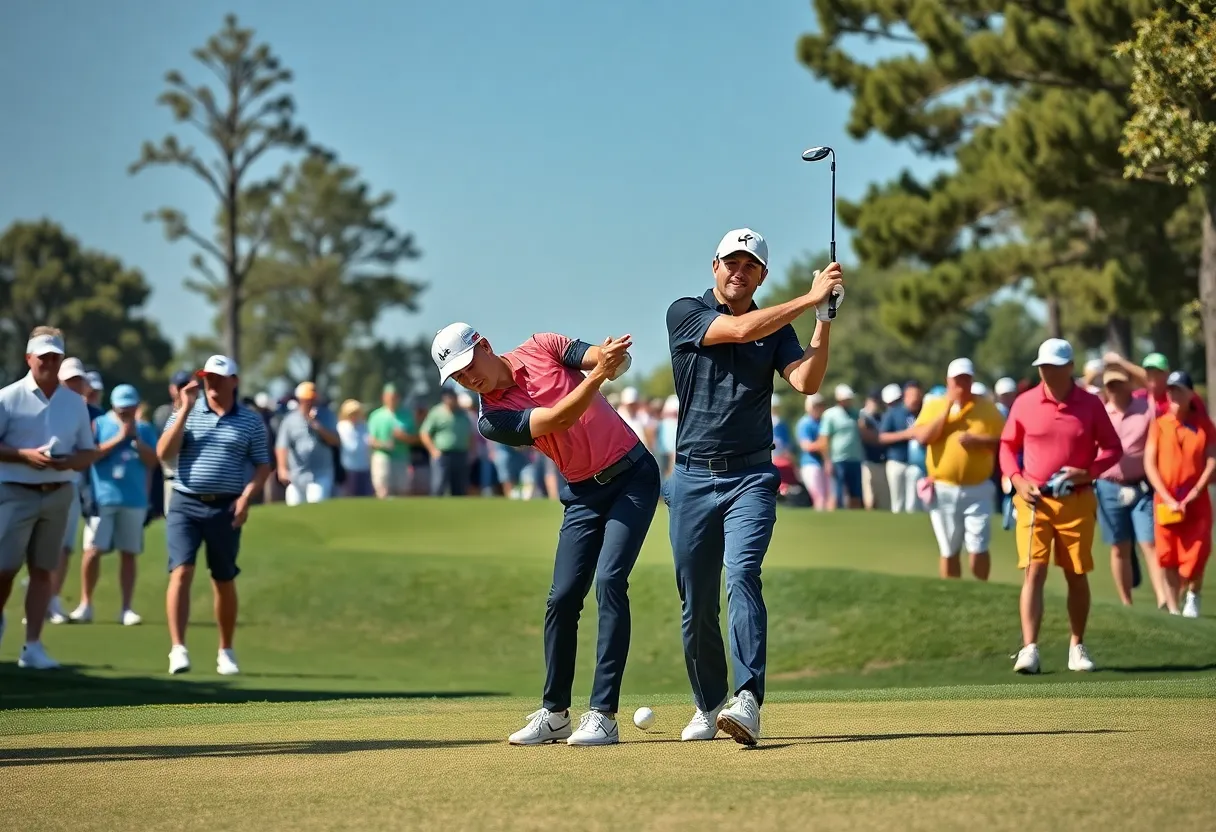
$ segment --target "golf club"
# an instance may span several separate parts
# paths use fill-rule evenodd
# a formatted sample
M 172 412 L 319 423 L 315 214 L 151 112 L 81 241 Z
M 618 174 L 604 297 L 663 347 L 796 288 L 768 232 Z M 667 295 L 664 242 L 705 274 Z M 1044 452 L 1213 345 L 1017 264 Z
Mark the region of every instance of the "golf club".
M 802 160 L 808 162 L 817 162 L 831 156 L 831 225 L 830 258 L 832 262 L 836 262 L 835 221 L 835 184 L 836 164 L 834 151 L 831 147 L 823 146 L 817 146 L 808 149 L 802 153 Z M 828 310 L 829 318 L 834 318 L 836 314 L 836 296 L 834 292 L 830 297 Z

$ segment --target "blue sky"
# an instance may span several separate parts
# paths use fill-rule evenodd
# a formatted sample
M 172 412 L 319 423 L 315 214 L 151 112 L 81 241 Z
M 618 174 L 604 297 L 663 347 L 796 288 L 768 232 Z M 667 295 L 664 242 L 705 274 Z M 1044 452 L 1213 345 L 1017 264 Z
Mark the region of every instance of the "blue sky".
M 420 315 L 386 315 L 378 331 L 390 337 L 429 334 L 455 319 L 468 320 L 501 347 L 512 346 L 535 331 L 554 330 L 591 341 L 629 331 L 635 337 L 635 367 L 649 367 L 667 358 L 663 312 L 674 298 L 706 289 L 713 247 L 728 229 L 749 225 L 769 238 L 774 278 L 804 252 L 826 249 L 829 233 L 829 168 L 798 161 L 805 146 L 828 143 L 838 148 L 838 194 L 859 197 L 868 182 L 891 178 L 903 167 L 926 170 L 908 151 L 877 139 L 856 143 L 844 131 L 850 100 L 814 79 L 795 59 L 796 39 L 815 25 L 810 0 L 765 0 L 585 3 L 527 0 L 516 2 L 264 2 L 167 4 L 69 1 L 7 5 L 0 16 L 0 121 L 0 225 L 47 215 L 90 246 L 110 251 L 144 272 L 154 290 L 149 311 L 174 338 L 208 329 L 210 320 L 181 284 L 192 250 L 187 243 L 170 244 L 142 214 L 164 204 L 184 209 L 195 225 L 208 227 L 215 208 L 202 184 L 181 170 L 153 170 L 132 178 L 126 171 L 143 141 L 175 129 L 167 111 L 155 105 L 166 69 L 178 68 L 194 81 L 207 76 L 189 55 L 233 10 L 293 68 L 299 117 L 318 141 L 358 168 L 373 188 L 398 195 L 390 219 L 415 234 L 424 257 L 406 267 L 409 274 L 428 283 Z M 838 230 L 842 261 L 852 258 L 843 228 Z

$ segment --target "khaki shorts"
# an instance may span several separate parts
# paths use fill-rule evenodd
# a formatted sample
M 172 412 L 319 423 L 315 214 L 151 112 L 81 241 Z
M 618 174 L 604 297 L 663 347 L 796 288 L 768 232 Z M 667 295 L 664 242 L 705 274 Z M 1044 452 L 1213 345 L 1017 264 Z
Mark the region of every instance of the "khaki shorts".
M 50 571 L 58 568 L 72 504 L 80 500 L 72 483 L 66 483 L 53 490 L 43 491 L 12 484 L 0 484 L 0 573 L 16 573 L 24 563 L 31 567 Z

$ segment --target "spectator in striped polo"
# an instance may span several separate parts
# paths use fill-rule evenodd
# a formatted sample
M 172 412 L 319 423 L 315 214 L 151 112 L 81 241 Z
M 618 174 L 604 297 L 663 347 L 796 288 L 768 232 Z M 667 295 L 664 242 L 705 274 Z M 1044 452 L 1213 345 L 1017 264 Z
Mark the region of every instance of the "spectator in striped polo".
M 242 528 L 247 519 L 251 497 L 262 489 L 272 469 L 265 423 L 254 409 L 237 403 L 238 367 L 231 358 L 214 354 L 197 374 L 206 393 L 200 397 L 199 379 L 182 388 L 182 397 L 156 447 L 160 459 L 177 459 L 173 498 L 165 521 L 170 577 L 166 603 L 171 645 L 169 673 L 180 673 L 191 669 L 185 641 L 191 589 L 198 549 L 205 544 L 207 563 L 212 580 L 219 637 L 217 673 L 232 676 L 240 671 L 232 648 L 238 607 L 235 580 L 240 571 L 236 565 Z

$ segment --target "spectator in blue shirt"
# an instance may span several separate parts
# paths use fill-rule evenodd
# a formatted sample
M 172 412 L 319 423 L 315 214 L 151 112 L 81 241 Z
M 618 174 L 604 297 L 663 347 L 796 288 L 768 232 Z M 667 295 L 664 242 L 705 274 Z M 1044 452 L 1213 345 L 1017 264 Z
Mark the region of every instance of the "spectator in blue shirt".
M 139 624 L 142 619 L 131 607 L 136 575 L 136 558 L 143 550 L 145 520 L 147 516 L 151 472 L 157 465 L 155 429 L 150 423 L 137 421 L 136 414 L 141 397 L 133 386 L 122 383 L 111 391 L 111 410 L 92 422 L 98 455 L 89 472 L 92 498 L 96 514 L 87 518 L 81 572 L 81 602 L 69 616 L 73 622 L 90 622 L 93 618 L 92 599 L 99 576 L 100 556 L 115 550 L 120 551 L 121 624 L 128 626 Z
M 915 440 L 912 429 L 920 412 L 924 397 L 921 386 L 915 381 L 908 381 L 901 391 L 897 385 L 890 385 L 884 390 L 883 399 L 891 399 L 880 426 L 880 440 L 886 447 L 887 456 L 885 467 L 891 499 L 891 508 L 894 513 L 910 512 L 922 510 L 916 491 L 916 481 L 925 475 L 925 456 L 923 447 Z
M 795 432 L 800 452 L 799 459 L 799 471 L 801 480 L 811 499 L 813 506 L 820 511 L 827 510 L 829 496 L 826 473 L 824 468 L 822 453 L 816 449 L 819 445 L 821 419 L 826 408 L 826 404 L 823 394 L 816 393 L 806 397 L 805 412 L 796 425 Z

